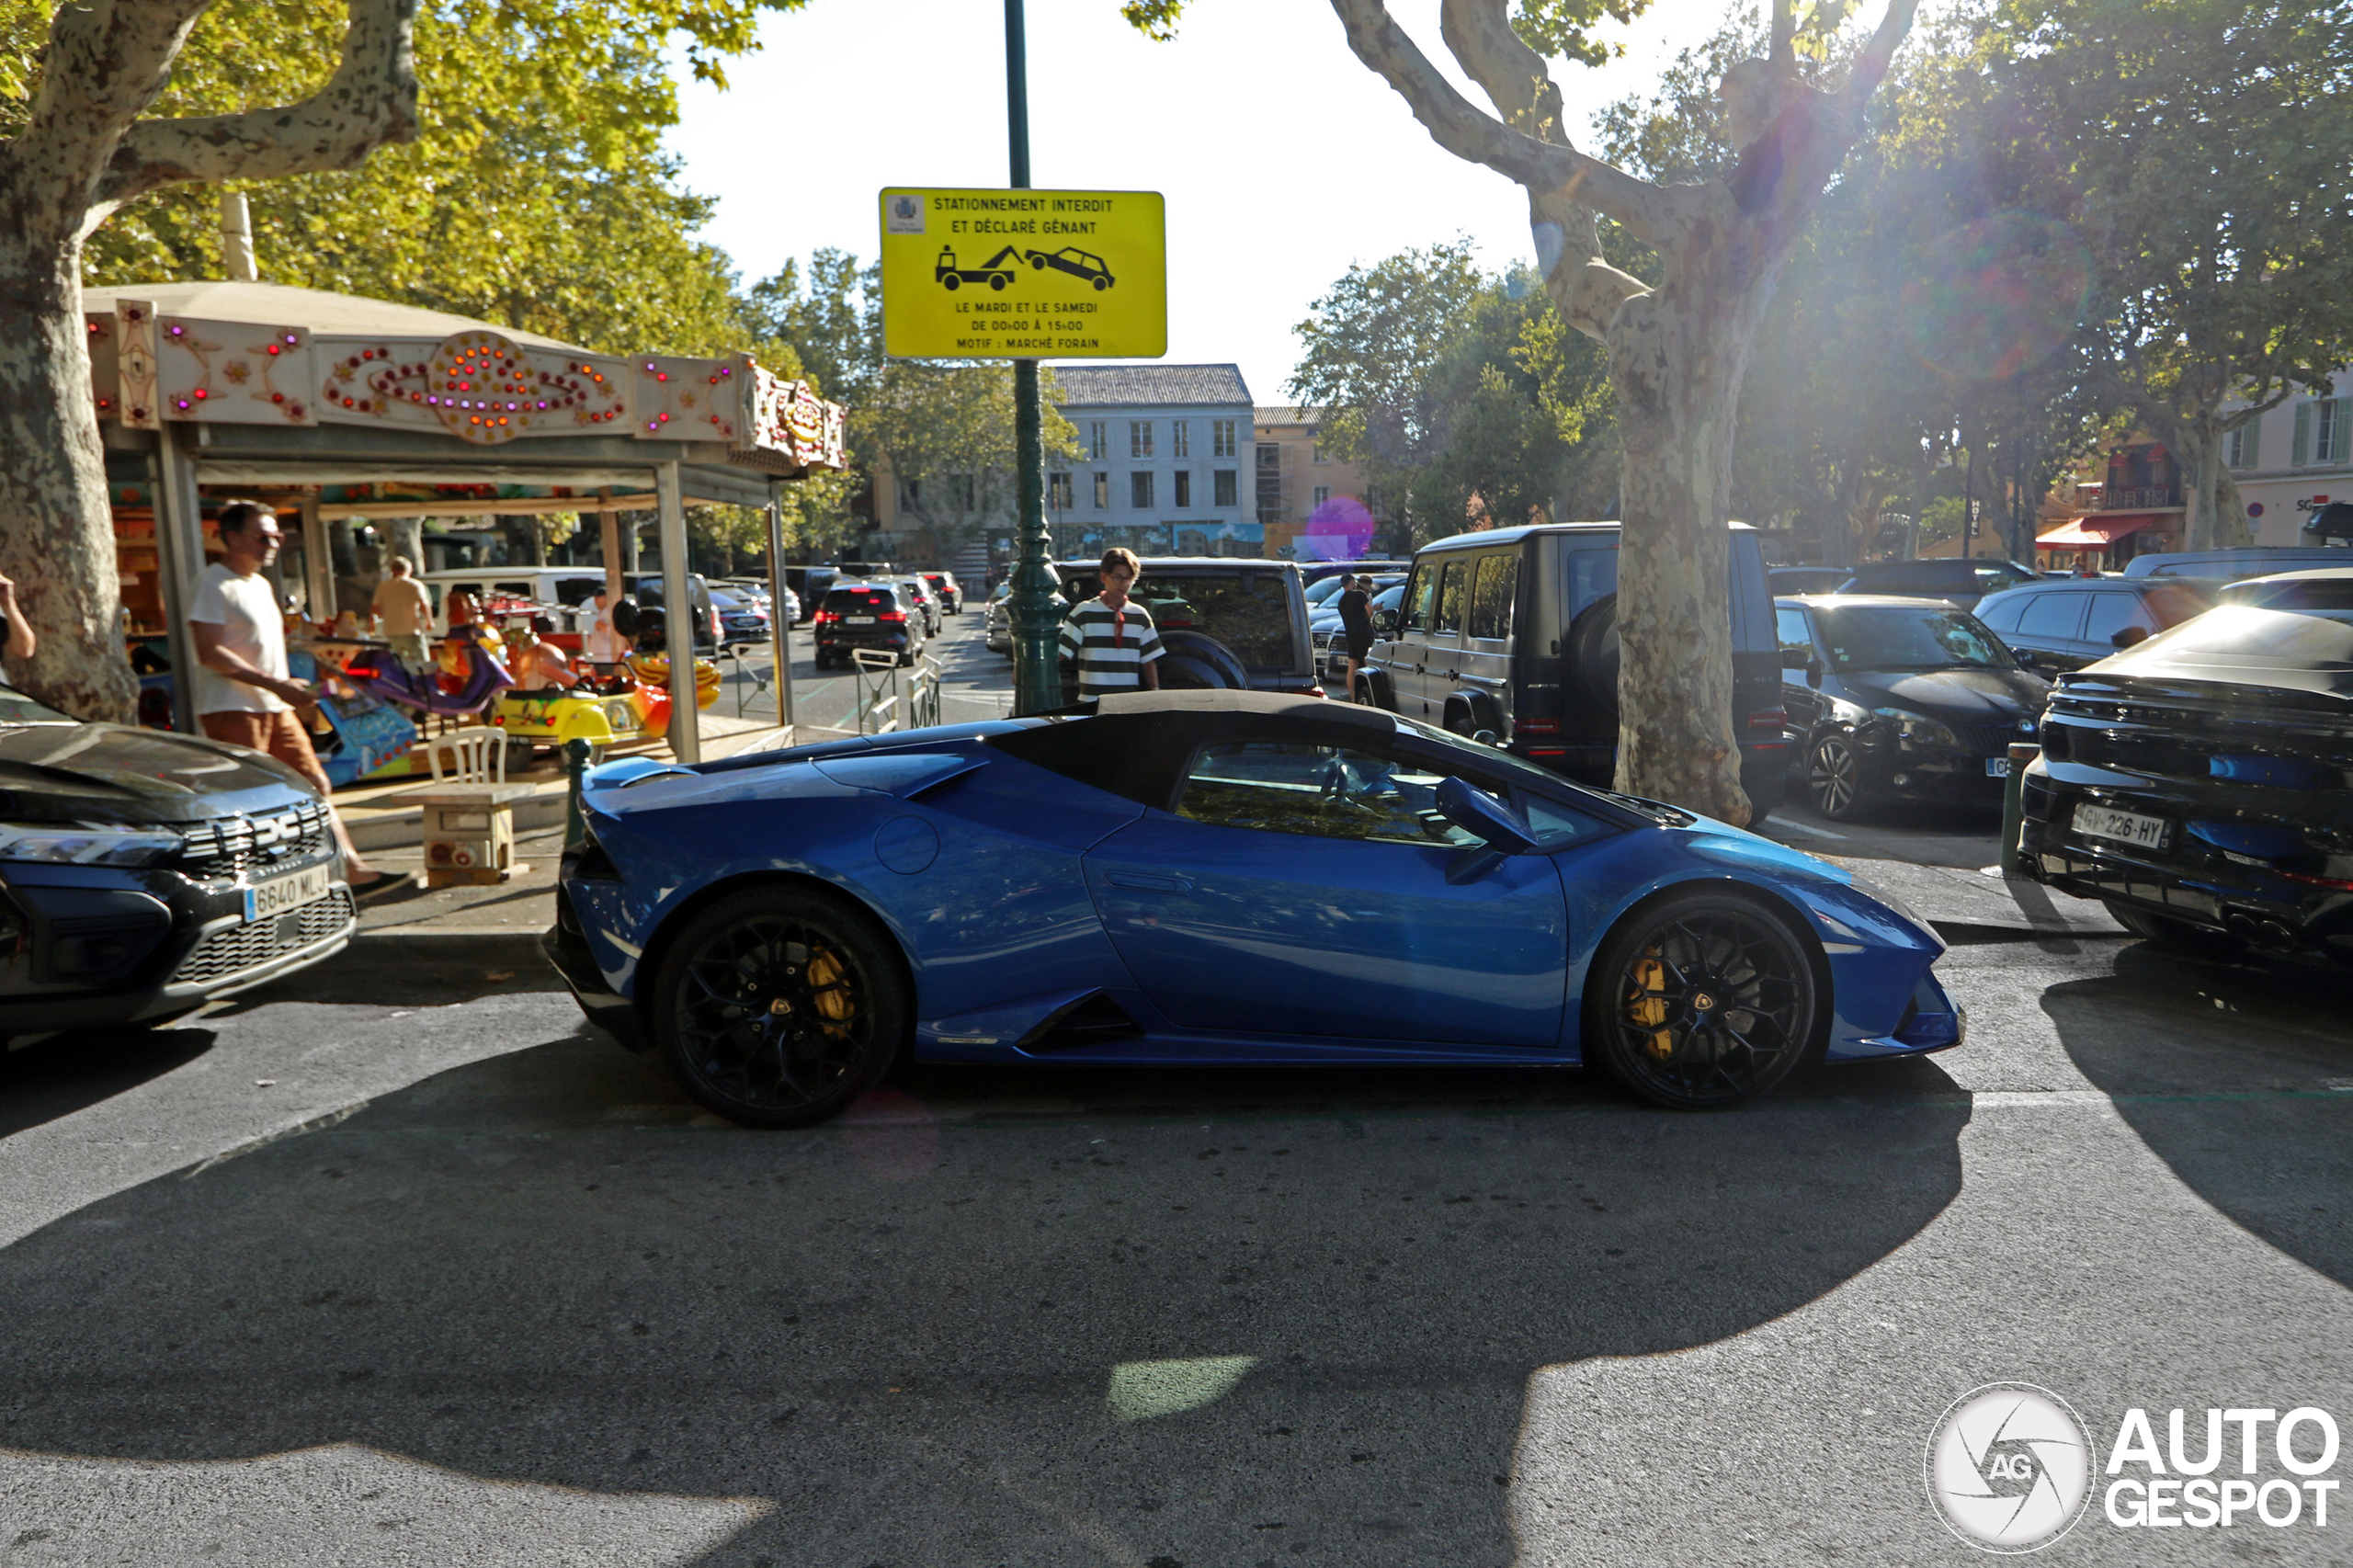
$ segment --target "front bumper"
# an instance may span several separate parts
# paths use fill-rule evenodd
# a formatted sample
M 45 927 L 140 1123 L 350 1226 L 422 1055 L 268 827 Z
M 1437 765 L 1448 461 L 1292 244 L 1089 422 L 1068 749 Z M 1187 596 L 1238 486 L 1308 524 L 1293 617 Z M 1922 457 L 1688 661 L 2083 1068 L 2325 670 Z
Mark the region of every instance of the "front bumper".
M 0 1034 L 24 1034 L 142 1023 L 170 1017 L 283 977 L 334 955 L 348 944 L 357 921 L 356 903 L 336 865 L 325 898 L 251 925 L 244 917 L 244 881 L 205 884 L 167 870 L 115 871 L 75 868 L 15 868 L 5 898 L 24 918 L 17 941 L 0 940 Z M 126 959 L 112 969 L 92 969 L 83 958 L 95 943 L 119 943 Z
M 564 981 L 588 1020 L 614 1036 L 619 1042 L 631 1051 L 642 1051 L 648 1048 L 633 1002 L 613 991 L 597 968 L 567 893 L 559 889 L 557 899 L 557 923 L 540 936 L 541 949 Z

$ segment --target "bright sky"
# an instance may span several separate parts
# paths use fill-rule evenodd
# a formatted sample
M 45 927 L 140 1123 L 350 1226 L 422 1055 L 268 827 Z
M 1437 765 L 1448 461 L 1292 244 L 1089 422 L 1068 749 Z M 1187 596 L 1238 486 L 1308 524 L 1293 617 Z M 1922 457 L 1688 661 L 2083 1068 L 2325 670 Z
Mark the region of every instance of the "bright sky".
M 1348 266 L 1467 233 L 1490 269 L 1531 257 L 1523 200 L 1511 182 L 1438 150 L 1393 91 L 1352 55 L 1328 0 L 1191 0 L 1176 42 L 1154 45 L 1120 20 L 1117 0 L 1029 0 L 1028 12 L 1032 183 L 1042 187 L 1159 189 L 1168 199 L 1171 363 L 1238 361 L 1257 403 L 1279 403 L 1297 355 L 1292 328 Z M 731 64 L 729 92 L 683 81 L 683 122 L 669 138 L 690 187 L 720 200 L 705 237 L 726 250 L 750 281 L 827 244 L 872 259 L 878 249 L 876 192 L 889 185 L 1002 187 L 1008 177 L 1002 5 L 995 0 L 813 0 L 805 11 L 768 18 L 761 54 Z M 1654 13 L 1622 32 L 1629 56 L 1599 71 L 1557 67 L 1573 117 L 1648 86 L 1677 51 L 1708 35 L 1726 12 L 1721 0 L 1658 0 Z M 1452 70 L 1438 32 L 1438 0 L 1392 0 L 1392 9 L 1432 58 Z

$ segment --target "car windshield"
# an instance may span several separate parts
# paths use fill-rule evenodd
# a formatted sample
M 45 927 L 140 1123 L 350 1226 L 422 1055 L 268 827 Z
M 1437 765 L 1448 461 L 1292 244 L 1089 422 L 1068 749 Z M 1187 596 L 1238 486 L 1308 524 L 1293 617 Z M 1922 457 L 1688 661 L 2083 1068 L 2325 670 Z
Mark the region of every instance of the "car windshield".
M 1226 574 L 1157 572 L 1149 566 L 1131 594 L 1149 610 L 1159 631 L 1189 631 L 1202 633 L 1225 645 L 1247 669 L 1290 668 L 1296 658 L 1289 598 L 1281 574 L 1270 571 L 1246 571 Z M 1061 585 L 1068 603 L 1078 604 L 1100 592 L 1093 573 Z
M 1304 593 L 1310 606 L 1321 606 L 1335 597 L 1340 591 L 1344 576 L 1332 576 L 1321 580 L 1308 586 Z
M 2234 585 L 2225 592 L 2230 602 L 2284 611 L 2325 615 L 2342 619 L 2353 615 L 2353 576 L 2247 583 Z
M 0 724 L 18 725 L 38 724 L 74 724 L 76 721 L 31 699 L 10 687 L 0 686 Z
M 1841 672 L 1921 672 L 1959 668 L 2013 669 L 2018 666 L 2006 648 L 1972 615 L 1959 610 L 1924 606 L 1847 606 L 1814 611 L 1835 668 Z

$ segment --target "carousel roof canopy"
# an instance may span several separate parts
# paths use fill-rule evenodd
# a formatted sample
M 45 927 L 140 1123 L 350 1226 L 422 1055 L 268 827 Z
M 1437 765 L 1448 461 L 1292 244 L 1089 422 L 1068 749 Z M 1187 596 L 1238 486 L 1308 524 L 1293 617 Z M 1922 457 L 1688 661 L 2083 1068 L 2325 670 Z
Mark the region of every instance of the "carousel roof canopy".
M 112 315 L 119 298 L 149 301 L 161 315 L 259 325 L 298 321 L 318 334 L 440 338 L 469 330 L 499 334 L 517 343 L 575 355 L 585 351 L 558 340 L 460 315 L 387 301 L 258 281 L 198 280 L 83 290 L 85 314 Z
M 692 470 L 690 488 L 710 499 L 756 502 L 768 482 L 844 466 L 842 410 L 802 381 L 782 380 L 745 355 L 597 354 L 535 334 L 392 301 L 249 281 L 194 281 L 85 290 L 95 408 L 116 450 L 142 449 L 166 427 L 179 427 L 204 482 L 306 484 L 375 480 L 467 483 L 497 474 L 506 483 L 642 484 L 651 470 L 674 461 Z

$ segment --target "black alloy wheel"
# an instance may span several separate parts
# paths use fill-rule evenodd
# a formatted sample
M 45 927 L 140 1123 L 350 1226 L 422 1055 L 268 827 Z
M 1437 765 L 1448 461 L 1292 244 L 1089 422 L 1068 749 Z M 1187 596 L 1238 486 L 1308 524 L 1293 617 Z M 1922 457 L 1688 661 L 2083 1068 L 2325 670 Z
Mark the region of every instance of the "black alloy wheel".
M 1678 1109 L 1722 1108 L 1740 1104 L 1775 1086 L 1796 1068 L 1813 1044 L 1819 1010 L 1814 972 L 1802 937 L 1785 917 L 1743 896 L 1706 888 L 1673 895 L 1639 912 L 1606 942 L 1590 972 L 1585 1006 L 1586 1048 L 1626 1088 L 1655 1103 Z
M 880 1079 L 901 1051 L 911 1011 L 907 984 L 894 949 L 872 920 L 836 896 L 798 888 L 767 887 L 730 895 L 693 916 L 663 960 L 653 1003 L 655 1037 L 684 1088 L 715 1113 L 753 1127 L 783 1128 L 815 1123 L 837 1112 Z
M 1835 822 L 1853 821 L 1865 806 L 1861 765 L 1851 736 L 1840 732 L 1818 737 L 1807 754 L 1806 781 L 1809 801 L 1819 814 Z

